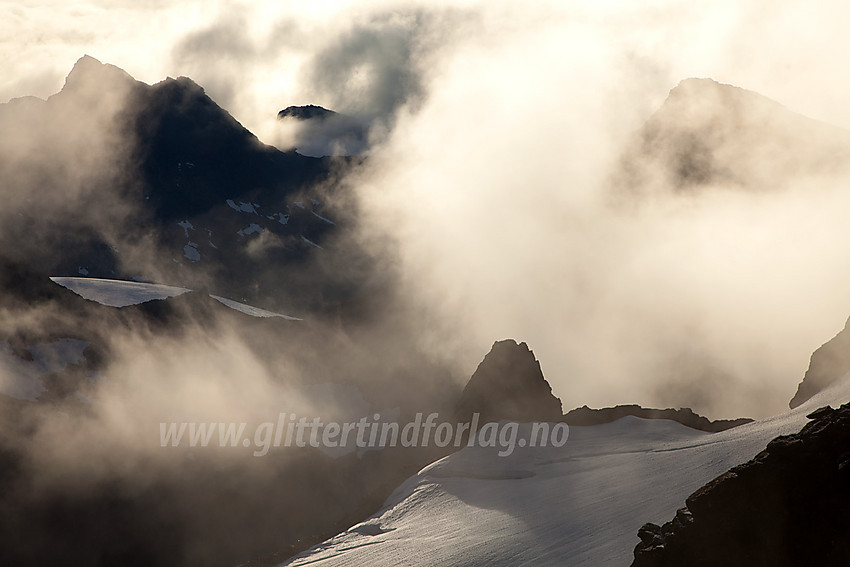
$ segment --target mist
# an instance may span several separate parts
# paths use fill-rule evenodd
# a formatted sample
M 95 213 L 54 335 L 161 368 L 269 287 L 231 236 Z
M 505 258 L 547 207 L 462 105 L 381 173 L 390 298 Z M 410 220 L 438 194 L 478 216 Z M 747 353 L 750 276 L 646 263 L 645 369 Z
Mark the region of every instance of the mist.
M 280 412 L 332 416 L 366 411 L 407 412 L 427 406 L 447 409 L 494 341 L 510 337 L 528 343 L 565 409 L 633 403 L 654 407 L 689 407 L 711 418 L 764 417 L 784 411 L 814 351 L 842 328 L 850 310 L 850 266 L 847 256 L 850 175 L 843 169 L 786 173 L 767 154 L 748 157 L 753 179 L 717 180 L 683 192 L 668 180 L 670 162 L 647 162 L 645 186 L 616 185 L 642 127 L 682 79 L 705 76 L 760 93 L 794 112 L 831 124 L 838 139 L 850 125 L 846 83 L 833 70 L 841 68 L 848 8 L 835 2 L 816 13 L 762 3 L 715 2 L 706 14 L 682 2 L 656 2 L 639 10 L 620 3 L 431 2 L 318 3 L 308 8 L 292 3 L 246 5 L 222 1 L 204 9 L 196 2 L 45 8 L 26 3 L 13 7 L 11 19 L 0 24 L 0 50 L 10 64 L 0 83 L 0 99 L 57 93 L 74 61 L 86 52 L 151 85 L 167 76 L 188 76 L 262 141 L 289 150 L 298 138 L 275 118 L 288 105 L 315 104 L 346 114 L 369 128 L 365 160 L 336 181 L 346 192 L 314 187 L 352 226 L 326 242 L 325 254 L 308 267 L 343 265 L 340 281 L 357 277 L 379 300 L 361 309 L 362 319 L 327 312 L 301 322 L 252 324 L 193 303 L 203 292 L 163 310 L 167 331 L 124 310 L 103 320 L 96 313 L 58 323 L 50 307 L 3 306 L 3 338 L 25 335 L 45 341 L 76 325 L 75 336 L 102 340 L 110 357 L 75 400 L 59 402 L 55 416 L 26 409 L 35 486 L 61 487 L 80 479 L 120 479 L 137 491 L 187 474 L 196 459 L 221 474 L 237 473 L 269 487 L 286 459 L 256 461 L 246 452 L 195 454 L 164 452 L 155 434 L 160 421 L 272 422 Z M 61 220 L 70 214 L 121 251 L 120 267 L 172 285 L 175 272 L 162 269 L 155 239 L 143 231 L 114 232 L 114 226 L 139 218 L 139 204 L 109 188 L 134 186 L 134 141 L 116 138 L 114 129 L 128 93 L 100 93 L 94 84 L 90 95 L 105 103 L 102 123 L 85 113 L 44 116 L 43 121 L 65 120 L 69 137 L 46 144 L 43 132 L 19 132 L 6 148 L 3 221 L 27 211 L 40 178 L 46 180 L 45 216 L 57 219 L 55 233 L 29 235 L 33 251 L 61 236 Z M 283 246 L 270 235 L 247 248 L 257 258 Z M 36 149 L 56 157 L 45 171 L 27 160 Z M 7 222 L 2 243 L 13 250 L 23 230 L 12 231 Z M 4 117 L 4 134 L 22 128 L 11 112 Z M 0 358 L 0 382 L 17 370 Z M 259 496 L 242 509 L 246 516 L 264 506 Z M 104 161 L 112 164 L 103 178 L 93 174 Z M 831 135 L 805 141 L 831 143 Z M 737 148 L 722 159 L 737 160 Z
M 557 393 L 570 405 L 630 402 L 688 406 L 722 417 L 743 414 L 758 416 L 778 411 L 807 364 L 808 354 L 841 328 L 847 305 L 841 244 L 845 232 L 836 218 L 845 206 L 840 179 L 797 180 L 782 192 L 754 197 L 715 187 L 691 198 L 658 199 L 631 216 L 611 207 L 605 184 L 631 137 L 683 77 L 706 76 L 760 92 L 799 112 L 840 126 L 850 124 L 839 103 L 842 86 L 822 79 L 838 53 L 821 49 L 814 38 L 837 34 L 838 5 L 805 16 L 812 26 L 791 26 L 801 14 L 787 7 L 770 13 L 729 3 L 714 4 L 708 16 L 674 2 L 660 2 L 640 11 L 619 5 L 547 4 L 521 9 L 509 3 L 467 3 L 456 9 L 429 2 L 403 9 L 391 3 L 328 5 L 295 14 L 292 6 L 250 7 L 223 2 L 201 16 L 193 4 L 136 6 L 132 11 L 155 14 L 164 34 L 156 49 L 170 54 L 155 66 L 127 53 L 133 39 L 86 32 L 87 27 L 125 12 L 96 9 L 73 16 L 79 31 L 69 39 L 61 34 L 18 57 L 3 92 L 48 94 L 47 81 L 25 71 L 50 51 L 52 63 L 40 68 L 66 72 L 54 54 L 100 46 L 135 77 L 152 82 L 166 75 L 190 75 L 251 130 L 272 141 L 282 138 L 274 111 L 288 104 L 316 103 L 374 121 L 377 127 L 368 167 L 353 181 L 364 205 L 363 238 L 381 243 L 401 266 L 403 308 L 426 321 L 420 341 L 441 358 L 449 358 L 461 377 L 469 373 L 492 340 L 513 335 L 535 348 Z M 684 386 L 692 364 L 696 373 L 714 367 L 719 388 L 699 387 L 702 392 L 742 388 L 721 404 Z M 18 10 L 24 21 L 37 22 L 42 13 L 25 5 Z M 736 51 L 758 51 L 759 58 L 739 58 Z

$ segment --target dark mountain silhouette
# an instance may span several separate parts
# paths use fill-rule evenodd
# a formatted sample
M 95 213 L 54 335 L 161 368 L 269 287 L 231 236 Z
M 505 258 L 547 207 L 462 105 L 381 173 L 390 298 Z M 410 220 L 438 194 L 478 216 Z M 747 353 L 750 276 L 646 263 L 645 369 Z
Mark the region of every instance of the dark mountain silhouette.
M 796 393 L 789 404 L 792 409 L 800 405 L 850 371 L 850 318 L 843 329 L 835 337 L 820 347 L 812 354 L 809 366 L 802 381 L 799 385 Z
M 295 142 L 298 151 L 310 156 L 354 155 L 366 153 L 369 146 L 369 125 L 367 121 L 315 105 L 290 106 L 278 112 L 278 119 L 284 122 L 295 121 L 298 126 Z
M 639 531 L 640 542 L 636 548 L 633 567 L 691 566 L 770 567 L 809 565 L 850 565 L 850 524 L 845 517 L 850 501 L 850 403 L 835 410 L 827 406 L 808 415 L 811 420 L 798 434 L 777 437 L 754 459 L 732 469 L 693 493 L 671 521 L 661 526 L 646 524 Z
M 226 207 L 226 199 L 234 199 L 249 202 L 262 199 L 265 210 L 275 212 L 268 207 L 285 208 L 295 192 L 326 180 L 329 176 L 331 160 L 306 157 L 293 151 L 283 152 L 264 144 L 207 96 L 202 88 L 188 78 L 183 78 L 169 79 L 139 92 L 129 103 L 134 118 L 133 127 L 138 140 L 136 155 L 151 193 L 147 195 L 159 221 L 168 222 L 193 217 L 216 207 Z
M 614 177 L 615 190 L 619 196 L 650 194 L 659 191 L 692 191 L 704 186 L 719 185 L 757 191 L 771 191 L 800 176 L 818 176 L 846 172 L 850 148 L 850 132 L 804 117 L 757 93 L 708 79 L 685 79 L 672 90 L 663 105 L 648 119 L 622 157 L 619 170 Z
M 282 119 L 293 118 L 300 121 L 307 120 L 324 120 L 338 115 L 337 112 L 315 105 L 305 105 L 303 106 L 290 106 L 282 110 L 278 114 L 278 119 Z
M 698 430 L 715 433 L 754 421 L 748 418 L 742 418 L 730 420 L 710 420 L 694 412 L 689 408 L 669 409 L 660 409 L 644 408 L 638 405 L 621 405 L 596 410 L 585 406 L 571 410 L 564 415 L 563 421 L 572 426 L 588 426 L 609 423 L 626 416 L 632 416 L 644 419 L 668 419 Z
M 61 92 L 44 101 L 27 97 L 0 106 L 0 189 L 6 200 L 0 214 L 0 346 L 17 364 L 33 363 L 35 346 L 70 338 L 86 344 L 78 358 L 40 377 L 46 389 L 34 402 L 0 397 L 0 564 L 173 565 L 229 565 L 257 555 L 268 565 L 319 542 L 374 512 L 400 481 L 451 450 L 433 447 L 352 453 L 336 460 L 310 447 L 251 461 L 239 475 L 212 455 L 176 455 L 172 475 L 144 474 L 142 487 L 117 473 L 93 480 L 73 478 L 45 489 L 31 481 L 39 475 L 28 445 L 41 420 L 50 415 L 89 416 L 98 373 L 109 367 L 111 339 L 125 334 L 179 339 L 186 328 L 221 326 L 238 335 L 272 374 L 289 363 L 315 370 L 304 382 L 347 373 L 374 407 L 402 407 L 400 422 L 418 405 L 452 407 L 461 421 L 479 412 L 482 421 L 563 421 L 562 408 L 528 345 L 511 340 L 496 342 L 460 394 L 446 371 L 420 352 L 398 352 L 391 328 L 373 342 L 359 334 L 392 304 L 385 300 L 394 276 L 350 235 L 358 214 L 337 177 L 362 160 L 304 155 L 356 154 L 368 150 L 368 123 L 316 106 L 286 108 L 278 117 L 299 122 L 298 151 L 283 151 L 262 143 L 185 76 L 147 86 L 118 68 L 84 56 L 71 71 Z M 775 174 L 803 175 L 838 168 L 845 154 L 845 133 L 791 114 L 757 95 L 711 82 L 685 81 L 643 130 L 639 149 L 623 161 L 629 187 L 645 187 L 658 172 L 678 191 L 721 181 L 746 186 L 768 184 Z M 121 308 L 106 307 L 84 299 L 48 280 L 57 274 L 128 278 L 139 275 L 195 289 L 185 295 Z M 575 424 L 603 423 L 627 415 L 672 419 L 710 432 L 745 421 L 711 422 L 687 410 L 655 410 L 627 406 L 598 410 L 579 408 L 566 416 Z M 304 317 L 306 321 L 258 320 L 220 305 L 209 292 Z M 810 147 L 769 172 L 761 166 L 776 156 Z M 382 382 L 368 372 L 379 367 L 395 380 Z
M 380 281 L 368 271 L 369 256 L 347 235 L 356 214 L 337 177 L 358 162 L 351 158 L 315 158 L 265 145 L 207 96 L 201 87 L 187 78 L 168 79 L 150 86 L 135 80 L 123 71 L 87 56 L 78 60 L 61 91 L 47 100 L 27 99 L 0 105 L 0 188 L 8 198 L 0 219 L 0 245 L 6 255 L 52 275 L 131 279 L 137 276 L 194 288 L 207 287 L 225 295 L 278 309 L 325 312 L 357 307 Z M 330 238 L 344 246 L 325 250 Z
M 562 421 L 562 402 L 552 394 L 551 387 L 543 376 L 539 363 L 527 345 L 510 339 L 496 342 L 480 364 L 464 389 L 455 414 L 459 420 L 469 421 L 473 413 L 479 413 L 481 422 L 496 422 L 500 420 L 523 422 Z

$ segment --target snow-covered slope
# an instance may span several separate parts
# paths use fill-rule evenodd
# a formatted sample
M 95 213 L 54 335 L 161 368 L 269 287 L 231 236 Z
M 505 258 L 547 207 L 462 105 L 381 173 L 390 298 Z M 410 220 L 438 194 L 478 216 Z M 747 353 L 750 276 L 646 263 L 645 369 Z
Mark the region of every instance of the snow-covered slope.
M 664 523 L 682 506 L 687 495 L 725 471 L 755 456 L 772 438 L 800 430 L 812 409 L 828 404 L 837 405 L 850 399 L 850 380 L 848 376 L 793 411 L 716 434 L 703 433 L 667 420 L 649 420 L 627 417 L 606 425 L 571 428 L 569 441 L 561 448 L 523 448 L 506 457 L 498 457 L 496 448 L 466 448 L 423 469 L 400 486 L 387 501 L 384 509 L 368 520 L 283 564 L 294 567 L 320 562 L 322 566 L 396 565 L 459 566 L 571 565 L 624 566 L 631 564 L 638 528 L 646 522 Z

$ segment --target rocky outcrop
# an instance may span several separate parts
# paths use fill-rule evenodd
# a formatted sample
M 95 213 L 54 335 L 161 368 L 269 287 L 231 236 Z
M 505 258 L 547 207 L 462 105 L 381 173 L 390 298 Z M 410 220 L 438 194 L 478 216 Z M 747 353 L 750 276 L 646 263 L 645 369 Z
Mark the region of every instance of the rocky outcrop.
M 644 419 L 668 419 L 698 430 L 715 433 L 754 421 L 748 418 L 742 418 L 731 420 L 718 420 L 712 421 L 694 412 L 689 408 L 671 409 L 660 409 L 644 408 L 635 404 L 596 409 L 591 409 L 587 405 L 572 410 L 564 415 L 564 421 L 571 426 L 589 426 L 609 423 L 626 416 L 632 416 Z
M 673 519 L 662 526 L 646 524 L 640 528 L 633 567 L 711 566 L 774 567 L 809 565 L 850 565 L 850 525 L 845 514 L 850 507 L 850 403 L 835 410 L 827 406 L 808 415 L 811 420 L 798 434 L 777 437 L 751 461 L 733 468 L 692 494 Z
M 323 120 L 338 114 L 336 112 L 316 105 L 306 105 L 302 106 L 290 106 L 282 110 L 278 114 L 278 119 L 283 119 L 292 118 L 296 120 L 313 120 L 311 119 Z
M 298 125 L 294 142 L 299 152 L 309 156 L 351 156 L 364 153 L 369 148 L 369 121 L 365 118 L 340 113 L 315 105 L 305 105 L 303 106 L 290 106 L 280 111 L 277 116 L 278 120 L 294 122 Z
M 469 419 L 473 413 L 479 413 L 481 422 L 505 420 L 521 422 L 561 421 L 563 417 L 561 401 L 553 395 L 551 387 L 545 379 L 539 363 L 527 345 L 510 339 L 496 342 L 480 364 L 464 389 L 456 413 L 458 419 L 464 421 Z
M 815 351 L 811 356 L 810 364 L 796 393 L 789 404 L 791 408 L 797 407 L 830 385 L 839 378 L 850 371 L 850 318 L 843 329 L 833 338 Z

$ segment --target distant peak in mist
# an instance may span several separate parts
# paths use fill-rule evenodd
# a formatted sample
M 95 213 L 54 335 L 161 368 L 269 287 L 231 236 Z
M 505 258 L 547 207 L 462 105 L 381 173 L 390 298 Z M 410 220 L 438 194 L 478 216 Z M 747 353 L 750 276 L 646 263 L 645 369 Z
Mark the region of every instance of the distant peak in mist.
M 303 154 L 316 157 L 332 155 L 355 155 L 365 153 L 369 145 L 369 121 L 362 118 L 339 113 L 313 104 L 300 106 L 288 106 L 278 113 L 277 118 L 283 123 L 296 124 L 297 132 L 294 142 L 298 151 Z
M 804 403 L 816 394 L 824 390 L 838 380 L 850 370 L 850 319 L 848 319 L 843 330 L 830 340 L 815 351 L 811 356 L 810 363 L 803 380 L 799 385 L 796 393 L 789 403 L 789 407 L 793 409 Z
M 653 116 L 647 124 L 665 119 L 667 128 L 673 125 L 682 129 L 709 128 L 714 120 L 723 123 L 734 122 L 742 126 L 770 122 L 790 114 L 801 119 L 805 118 L 793 113 L 777 102 L 756 92 L 732 85 L 721 83 L 709 78 L 689 78 L 683 80 L 671 90 L 665 102 Z M 678 121 L 673 123 L 672 118 Z
M 133 77 L 119 67 L 109 64 L 104 64 L 95 58 L 84 54 L 75 64 L 66 78 L 64 86 L 62 90 L 65 91 L 91 87 L 99 84 L 104 87 L 111 84 L 120 83 L 132 84 L 137 82 Z
M 278 119 L 284 119 L 291 118 L 299 121 L 316 119 L 319 120 L 324 120 L 330 117 L 337 115 L 338 113 L 320 106 L 312 105 L 294 106 L 290 106 L 282 110 L 278 114 Z
M 709 78 L 688 78 L 673 88 L 659 109 L 649 117 L 624 154 L 614 182 L 617 191 L 631 195 L 690 190 L 709 185 L 753 191 L 773 191 L 802 176 L 828 175 L 846 170 L 850 149 L 850 133 L 840 128 L 795 113 L 772 99 L 750 90 L 718 82 Z
M 694 77 L 681 80 L 678 85 L 670 91 L 668 101 L 678 97 L 685 97 L 692 99 L 704 96 L 725 96 L 754 97 L 770 103 L 778 105 L 776 102 L 758 93 L 733 85 L 719 82 L 710 78 L 699 78 Z

